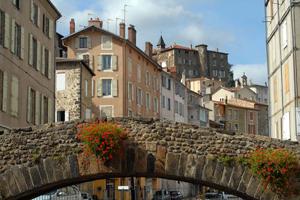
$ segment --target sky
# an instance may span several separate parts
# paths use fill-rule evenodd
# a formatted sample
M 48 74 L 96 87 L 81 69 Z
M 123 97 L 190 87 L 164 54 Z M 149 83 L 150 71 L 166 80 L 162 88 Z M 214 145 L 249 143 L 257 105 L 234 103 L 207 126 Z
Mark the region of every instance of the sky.
M 104 29 L 107 29 L 112 32 L 116 32 L 115 27 L 124 17 L 124 4 L 126 4 L 126 14 L 125 16 L 126 24 L 134 24 L 137 31 L 137 46 L 144 50 L 144 45 L 146 41 L 150 41 L 155 47 L 161 34 L 163 37 L 167 46 L 174 44 L 174 43 L 187 46 L 202 44 L 207 44 L 209 50 L 214 50 L 218 49 L 223 52 L 229 53 L 229 62 L 233 65 L 234 75 L 235 78 L 240 77 L 244 72 L 252 83 L 263 84 L 267 81 L 267 70 L 265 40 L 264 5 L 264 1 L 260 0 L 74 0 L 70 1 L 66 0 L 51 0 L 63 15 L 57 22 L 58 32 L 65 36 L 69 33 L 69 22 L 71 18 L 75 18 L 76 30 L 84 28 L 87 24 L 89 18 L 99 17 L 103 22 Z

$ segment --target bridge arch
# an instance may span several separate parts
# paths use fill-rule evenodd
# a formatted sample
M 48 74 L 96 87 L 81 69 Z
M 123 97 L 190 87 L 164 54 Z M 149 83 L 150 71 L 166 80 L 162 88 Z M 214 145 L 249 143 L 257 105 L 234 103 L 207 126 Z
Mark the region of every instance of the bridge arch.
M 260 181 L 253 175 L 247 167 L 236 161 L 229 164 L 220 161 L 216 158 L 221 155 L 234 156 L 243 155 L 259 146 L 270 147 L 287 147 L 299 155 L 300 149 L 299 144 L 295 142 L 285 142 L 257 136 L 233 135 L 228 135 L 213 129 L 204 129 L 184 124 L 156 121 L 140 121 L 122 118 L 114 120 L 127 128 L 129 137 L 124 146 L 124 154 L 116 157 L 109 163 L 98 162 L 93 156 L 86 157 L 81 151 L 80 143 L 75 138 L 77 122 L 36 127 L 15 130 L 11 132 L 0 135 L 0 142 L 5 145 L 0 150 L 3 165 L 0 166 L 0 194 L 3 199 L 24 199 L 36 196 L 56 188 L 93 180 L 112 177 L 148 177 L 163 178 L 188 182 L 211 187 L 229 192 L 245 199 L 265 199 L 269 200 L 277 198 L 275 194 L 268 190 L 262 191 Z

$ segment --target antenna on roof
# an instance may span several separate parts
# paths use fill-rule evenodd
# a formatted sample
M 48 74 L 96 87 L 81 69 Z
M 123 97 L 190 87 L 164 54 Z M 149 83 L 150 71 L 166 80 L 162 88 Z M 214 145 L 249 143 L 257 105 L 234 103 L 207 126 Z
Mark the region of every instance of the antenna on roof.
M 124 8 L 122 9 L 123 13 L 123 18 L 124 16 L 123 21 L 125 25 L 126 23 L 126 14 L 127 10 L 126 12 L 126 7 L 130 6 L 128 4 L 124 4 Z
M 118 33 L 117 34 L 118 29 L 118 20 L 123 20 L 121 18 L 117 17 L 116 18 L 115 30 L 116 36 Z

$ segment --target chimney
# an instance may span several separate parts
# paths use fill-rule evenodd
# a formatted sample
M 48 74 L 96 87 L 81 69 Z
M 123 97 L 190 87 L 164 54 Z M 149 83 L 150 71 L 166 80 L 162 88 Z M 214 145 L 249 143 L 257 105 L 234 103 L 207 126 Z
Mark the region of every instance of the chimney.
M 145 53 L 151 58 L 152 58 L 153 46 L 151 42 L 146 42 L 145 45 Z
M 128 40 L 131 42 L 135 45 L 136 45 L 136 31 L 134 26 L 133 25 L 129 25 L 128 30 Z
M 91 19 L 88 21 L 88 26 L 94 26 L 98 28 L 102 29 L 103 23 L 98 17 L 94 19 L 93 18 L 89 18 Z
M 73 17 L 70 22 L 70 34 L 73 34 L 75 31 L 75 21 Z
M 124 24 L 123 22 L 119 24 L 119 33 L 120 37 L 125 39 L 125 22 Z

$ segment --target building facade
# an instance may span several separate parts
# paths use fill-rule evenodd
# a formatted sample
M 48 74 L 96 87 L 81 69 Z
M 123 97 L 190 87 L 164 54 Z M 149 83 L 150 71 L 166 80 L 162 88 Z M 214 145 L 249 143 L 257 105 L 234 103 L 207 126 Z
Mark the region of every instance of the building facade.
M 56 21 L 61 15 L 49 0 L 44 1 L 32 0 L 28 1 L 14 0 L 12 1 L 0 1 L 0 127 L 8 128 L 12 128 L 43 124 L 54 120 L 55 78 L 55 60 L 54 62 L 55 43 Z
M 131 116 L 160 118 L 160 74 L 161 68 L 152 58 L 149 48 L 152 49 L 152 45 L 147 42 L 145 53 L 136 46 L 136 31 L 133 25 L 128 27 L 128 39 L 125 39 L 125 24 L 120 23 L 120 35 L 116 35 L 101 28 L 103 23 L 98 19 L 90 19 L 88 28 L 75 32 L 74 28 L 74 19 L 70 23 L 70 35 L 63 39 L 63 43 L 68 49 L 67 58 L 80 58 L 88 60 L 90 67 L 96 75 L 93 79 L 93 89 L 95 92 L 93 99 L 93 112 L 98 118 Z
M 160 114 L 160 118 L 172 121 L 175 121 L 175 112 L 174 108 L 175 100 L 174 102 L 175 94 L 175 82 L 173 77 L 168 73 L 164 71 L 162 71 L 161 76 L 161 102 L 160 107 L 161 105 Z
M 68 121 L 82 119 L 90 119 L 92 116 L 92 96 L 94 96 L 94 92 L 92 89 L 92 79 L 94 75 L 93 71 L 89 67 L 84 61 L 77 59 L 71 59 L 57 58 L 56 63 L 56 100 L 55 111 L 56 121 Z
M 194 48 L 192 47 L 186 47 L 179 45 L 175 44 L 169 47 L 166 47 L 161 36 L 157 48 L 154 52 L 154 56 L 157 61 L 163 68 L 167 68 L 168 70 L 172 70 L 175 75 L 177 79 L 181 80 L 183 75 L 187 78 L 196 78 L 205 77 L 209 78 L 220 79 L 227 84 L 232 80 L 232 75 L 230 72 L 231 66 L 228 62 L 228 55 L 229 54 L 217 51 L 212 51 L 207 49 L 207 45 L 199 45 Z
M 270 110 L 269 114 L 271 131 L 271 136 L 275 138 L 294 141 L 299 140 L 300 132 L 300 111 L 299 106 L 300 100 L 299 95 L 300 75 L 299 71 L 300 67 L 300 39 L 299 35 L 300 31 L 300 26 L 299 22 L 300 16 L 300 2 L 292 0 L 265 0 L 266 26 L 266 37 L 268 61 L 268 78 L 270 90 Z

